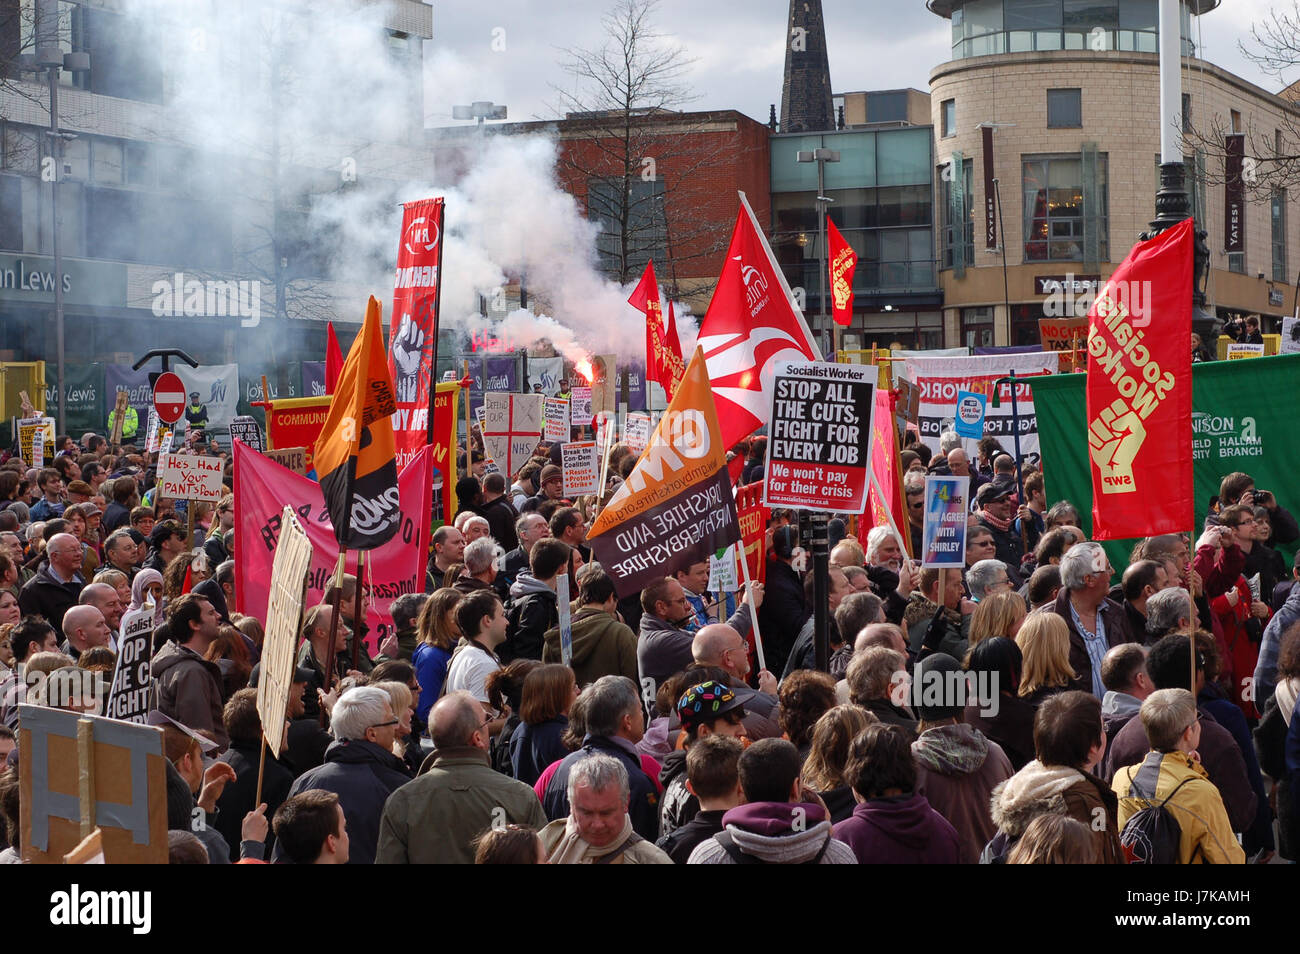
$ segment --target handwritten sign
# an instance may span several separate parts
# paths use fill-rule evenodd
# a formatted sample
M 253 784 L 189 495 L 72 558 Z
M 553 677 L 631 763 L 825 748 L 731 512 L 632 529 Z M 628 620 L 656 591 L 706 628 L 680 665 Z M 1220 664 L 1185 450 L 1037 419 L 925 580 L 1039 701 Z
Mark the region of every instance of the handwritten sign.
M 640 454 L 648 446 L 651 427 L 651 419 L 649 415 L 641 412 L 634 412 L 627 414 L 624 426 L 624 441 L 635 453 Z
M 563 495 L 571 499 L 581 495 L 597 493 L 599 483 L 597 445 L 595 441 L 568 442 L 562 445 Z
M 222 495 L 222 476 L 224 463 L 220 458 L 166 453 L 160 455 L 157 482 L 159 495 L 170 498 L 203 501 L 217 503 Z
M 512 477 L 527 463 L 536 447 L 543 430 L 543 395 L 520 395 L 498 392 L 487 392 L 484 401 L 485 413 L 483 428 L 484 447 L 487 454 L 502 470 Z
M 569 421 L 569 410 L 570 404 L 569 399 L 546 397 L 545 404 L 544 440 L 552 442 L 558 441 L 563 442 L 568 441 L 571 436 Z
M 307 475 L 306 447 L 291 447 L 287 448 L 269 449 L 263 453 L 266 457 L 289 470 L 300 475 Z

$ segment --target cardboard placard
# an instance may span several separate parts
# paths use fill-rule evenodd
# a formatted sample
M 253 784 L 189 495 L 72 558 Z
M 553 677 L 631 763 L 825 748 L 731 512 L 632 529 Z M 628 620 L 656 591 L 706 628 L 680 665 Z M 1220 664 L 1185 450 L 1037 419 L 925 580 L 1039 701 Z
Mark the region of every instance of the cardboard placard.
M 651 420 L 650 415 L 640 412 L 632 412 L 627 414 L 624 426 L 624 441 L 634 453 L 639 454 L 648 446 L 651 429 Z
M 151 604 L 124 615 L 121 621 L 121 634 L 118 639 L 118 654 L 106 714 L 110 718 L 144 724 L 151 706 L 152 694 L 151 652 L 154 627 L 154 609 Z
M 562 444 L 563 495 L 571 500 L 583 494 L 594 494 L 598 492 L 600 459 L 597 453 L 597 441 L 582 441 Z
M 926 476 L 922 540 L 922 566 L 926 568 L 948 568 L 963 569 L 965 565 L 965 546 L 967 525 L 969 477 Z
M 1089 324 L 1087 315 L 1039 319 L 1039 325 L 1041 344 L 1044 351 L 1063 352 L 1061 359 L 1063 370 L 1066 362 L 1070 361 L 1072 350 L 1079 366 L 1086 370 L 1087 358 L 1087 343 Z
M 108 864 L 166 863 L 168 859 L 166 776 L 162 729 L 42 706 L 19 706 L 20 793 L 20 822 L 22 853 L 24 863 L 60 863 L 67 854 L 74 852 L 96 825 L 100 830 L 104 857 Z
M 273 560 L 266 632 L 262 649 L 261 672 L 258 687 L 257 706 L 267 746 L 278 758 L 282 745 L 287 707 L 295 670 L 295 658 L 304 598 L 304 583 L 312 555 L 312 545 L 291 507 L 285 506 L 281 514 L 280 534 Z
M 543 395 L 520 395 L 490 391 L 485 395 L 484 406 L 485 412 L 482 427 L 485 452 L 508 476 L 513 477 L 531 458 L 543 431 Z
M 236 439 L 240 440 L 251 448 L 259 452 L 263 452 L 265 448 L 265 443 L 261 429 L 254 417 L 247 415 L 239 415 L 234 418 L 230 426 L 230 438 L 232 442 Z
M 613 414 L 617 407 L 617 394 L 616 355 L 612 354 L 592 355 L 591 362 L 592 373 L 591 392 L 591 410 L 593 414 L 604 413 Z
M 572 387 L 571 396 L 570 421 L 573 427 L 590 425 L 593 414 L 592 388 L 587 386 Z
M 223 493 L 222 477 L 225 463 L 221 458 L 164 453 L 159 458 L 157 483 L 158 496 L 215 503 L 219 501 Z
M 567 442 L 571 436 L 571 431 L 569 423 L 569 414 L 570 404 L 569 399 L 546 397 L 544 411 L 545 419 L 543 436 L 546 441 L 555 442 Z
M 305 476 L 307 472 L 307 453 L 305 447 L 290 447 L 286 448 L 268 449 L 263 453 L 267 458 L 297 474 Z
M 767 465 L 764 484 L 764 503 L 769 507 L 792 507 L 861 514 L 865 510 L 869 482 L 872 429 L 877 374 L 874 367 L 821 362 L 778 362 L 773 380 Z

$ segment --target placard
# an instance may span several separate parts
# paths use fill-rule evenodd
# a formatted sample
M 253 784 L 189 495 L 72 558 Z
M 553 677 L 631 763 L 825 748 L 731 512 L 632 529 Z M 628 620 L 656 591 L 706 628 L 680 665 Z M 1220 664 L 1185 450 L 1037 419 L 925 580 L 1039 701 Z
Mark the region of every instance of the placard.
M 52 444 L 55 438 L 55 422 L 53 418 L 43 416 L 21 419 L 17 423 L 21 458 L 31 467 L 40 468 L 45 467 L 46 457 L 46 443 Z
M 769 507 L 791 507 L 861 514 L 865 509 L 869 481 L 876 371 L 874 367 L 823 362 L 785 361 L 776 364 L 772 392 L 767 465 L 764 484 L 764 504 Z
M 118 654 L 106 712 L 108 718 L 145 724 L 150 709 L 152 692 L 151 655 L 155 610 L 151 604 L 138 610 L 129 612 L 121 619 L 121 634 L 118 639 Z
M 566 666 L 572 666 L 572 611 L 570 601 L 568 572 L 562 572 L 556 575 L 556 584 L 558 619 L 562 664 Z
M 543 431 L 543 396 L 488 392 L 484 401 L 485 412 L 482 427 L 485 452 L 512 479 L 532 456 Z
M 170 453 L 173 447 L 175 431 L 170 428 L 160 424 L 161 428 L 157 451 L 161 457 Z
M 569 423 L 569 415 L 570 403 L 568 399 L 550 397 L 546 397 L 544 409 L 545 420 L 544 425 L 544 440 L 551 442 L 567 442 L 571 436 L 571 431 Z
M 954 429 L 959 437 L 977 439 L 983 438 L 987 398 L 984 394 L 967 391 L 960 391 L 957 396 L 956 409 L 954 419 Z
M 261 673 L 258 686 L 257 706 L 267 746 L 276 757 L 280 755 L 288 701 L 295 671 L 295 656 L 304 596 L 304 583 L 312 555 L 312 545 L 291 507 L 285 506 L 281 513 L 280 534 L 273 559 L 266 631 L 261 654 Z
M 1227 361 L 1237 360 L 1261 357 L 1265 352 L 1265 345 L 1261 343 L 1230 343 L 1227 348 Z
M 148 412 L 145 434 L 146 440 L 146 453 L 156 453 L 159 449 L 161 421 L 158 417 L 156 408 L 151 405 Z
M 592 388 L 588 386 L 572 387 L 571 394 L 570 420 L 572 426 L 576 427 L 589 425 L 592 420 Z
M 1282 323 L 1280 349 L 1280 353 L 1300 353 L 1300 317 L 1290 316 L 1283 318 Z
M 710 568 L 707 588 L 710 593 L 723 592 L 734 592 L 738 589 L 737 562 L 735 550 L 734 546 L 721 549 L 710 555 L 709 562 Z
M 562 445 L 563 494 L 566 498 L 573 499 L 580 495 L 597 493 L 599 484 L 597 443 L 592 441 L 566 443 Z
M 964 569 L 969 486 L 969 477 L 927 476 L 925 486 L 922 541 L 922 567 Z
M 651 419 L 649 414 L 638 412 L 633 412 L 626 415 L 624 427 L 624 441 L 636 454 L 640 454 L 648 446 L 651 427 Z
M 239 415 L 234 418 L 230 426 L 230 438 L 232 442 L 236 439 L 240 440 L 251 448 L 261 453 L 266 449 L 261 429 L 255 418 L 249 415 Z
M 612 415 L 617 409 L 616 386 L 617 382 L 616 363 L 616 355 L 612 354 L 592 355 L 591 362 L 592 373 L 591 394 L 591 410 L 593 414 L 604 412 Z
M 1087 343 L 1089 323 L 1086 314 L 1057 318 L 1043 318 L 1038 321 L 1042 350 L 1047 351 L 1063 352 L 1062 362 L 1071 360 L 1071 352 L 1079 367 L 1086 370 L 1087 354 Z
M 268 449 L 263 453 L 267 458 L 297 474 L 305 476 L 307 471 L 306 447 L 290 447 L 286 448 Z
M 223 496 L 223 480 L 224 460 L 215 457 L 193 456 L 169 453 L 161 453 L 159 460 L 157 483 L 157 496 L 179 499 L 195 500 L 216 503 Z

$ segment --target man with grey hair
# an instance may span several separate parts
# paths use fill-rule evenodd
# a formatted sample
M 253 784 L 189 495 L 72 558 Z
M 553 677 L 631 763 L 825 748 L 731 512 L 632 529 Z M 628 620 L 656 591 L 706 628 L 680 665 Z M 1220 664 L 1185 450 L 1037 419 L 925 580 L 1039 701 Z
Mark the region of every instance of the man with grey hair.
M 584 759 L 598 753 L 610 756 L 621 762 L 627 772 L 631 795 L 627 811 L 637 834 L 653 842 L 658 836 L 658 791 L 654 782 L 642 768 L 636 744 L 643 736 L 645 725 L 644 712 L 634 683 L 626 677 L 613 675 L 600 678 L 585 689 L 580 697 L 587 719 L 587 733 L 582 747 L 561 761 L 546 790 L 542 803 L 548 817 L 553 821 L 569 816 L 568 779 L 575 766 Z
M 349 863 L 370 864 L 375 862 L 381 815 L 389 796 L 411 779 L 402 760 L 392 752 L 399 722 L 393 711 L 388 693 L 376 687 L 362 686 L 345 691 L 333 705 L 330 730 L 335 739 L 326 750 L 324 764 L 305 772 L 294 783 L 289 793 L 290 798 L 305 791 L 319 789 L 336 793 L 343 809 L 351 842 Z M 281 849 L 278 840 L 273 858 L 280 861 Z
M 1007 565 L 998 559 L 986 559 L 978 561 L 970 567 L 966 574 L 966 581 L 971 599 L 977 603 L 987 596 L 1012 589 L 1012 583 L 1009 577 Z
M 1103 659 L 1108 650 L 1123 643 L 1134 642 L 1123 608 L 1107 597 L 1113 571 L 1104 549 L 1099 543 L 1087 541 L 1076 544 L 1065 552 L 1060 563 L 1062 586 L 1052 610 L 1065 620 L 1070 634 L 1069 662 L 1077 676 L 1069 688 L 1092 692 L 1099 699 L 1105 698 L 1105 689 L 1101 674 Z
M 493 589 L 493 584 L 497 576 L 497 561 L 502 554 L 501 549 L 491 537 L 479 537 L 465 547 L 463 558 L 465 569 L 453 585 L 455 589 L 465 594 L 480 590 Z
M 80 593 L 85 582 L 80 572 L 83 559 L 82 545 L 76 537 L 67 533 L 57 533 L 50 538 L 46 546 L 47 563 L 20 590 L 19 603 L 23 616 L 43 615 L 56 629 L 61 638 L 65 635 L 61 627 L 64 616 L 68 609 L 78 604 Z
M 436 749 L 426 771 L 393 794 L 382 808 L 376 864 L 474 863 L 474 840 L 487 829 L 515 823 L 539 830 L 548 822 L 536 794 L 530 786 L 492 770 L 488 757 L 491 715 L 466 691 L 454 691 L 441 698 L 429 712 L 429 728 Z
M 914 739 L 917 729 L 917 722 L 905 705 L 909 697 L 905 655 L 893 649 L 880 646 L 871 646 L 855 653 L 846 675 L 850 702 L 871 712 L 881 723 L 903 726 Z
M 515 524 L 515 530 L 518 543 L 517 548 L 507 553 L 504 559 L 502 574 L 506 588 L 515 581 L 520 571 L 529 569 L 531 550 L 536 542 L 551 535 L 548 521 L 537 512 L 528 512 L 519 517 Z
M 1188 591 L 1180 587 L 1173 587 L 1164 589 L 1150 596 L 1146 602 L 1146 624 L 1144 634 L 1139 634 L 1149 647 L 1163 637 L 1172 633 L 1180 633 L 1185 634 L 1192 629 L 1192 606 Z
M 627 810 L 631 794 L 627 770 L 618 759 L 602 754 L 594 754 L 576 763 L 570 774 L 567 791 L 570 805 L 570 815 L 547 824 L 539 834 L 550 864 L 673 864 L 668 855 L 635 831 Z

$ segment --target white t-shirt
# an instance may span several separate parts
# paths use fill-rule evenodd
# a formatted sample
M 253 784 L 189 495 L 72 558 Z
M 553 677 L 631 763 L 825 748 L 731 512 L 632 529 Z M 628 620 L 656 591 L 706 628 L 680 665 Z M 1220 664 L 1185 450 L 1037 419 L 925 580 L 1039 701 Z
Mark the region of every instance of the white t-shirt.
M 488 697 L 485 687 L 485 681 L 490 674 L 501 668 L 498 661 L 476 644 L 471 643 L 454 655 L 447 675 L 447 692 L 464 690 L 469 691 L 474 698 L 484 704 L 488 703 Z

